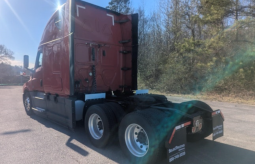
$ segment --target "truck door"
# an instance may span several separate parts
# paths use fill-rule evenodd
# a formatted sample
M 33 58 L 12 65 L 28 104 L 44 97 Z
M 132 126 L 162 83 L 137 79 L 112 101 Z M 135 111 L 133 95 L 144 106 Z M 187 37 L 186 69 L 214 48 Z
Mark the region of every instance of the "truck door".
M 35 72 L 33 73 L 32 80 L 32 87 L 34 91 L 39 91 L 43 92 L 44 91 L 43 84 L 43 51 L 41 50 L 39 50 L 37 54 L 35 65 Z
M 63 15 L 65 10 L 64 9 L 56 11 L 50 20 L 46 28 L 46 33 L 48 38 L 46 42 L 48 41 L 48 43 L 44 45 L 44 66 L 45 66 L 43 75 L 44 79 L 44 89 L 46 93 L 57 94 L 61 94 L 62 88 L 63 87 L 62 82 L 62 64 L 66 59 L 63 57 L 65 53 L 64 51 L 65 47 L 63 43 L 63 39 L 60 38 L 63 37 L 64 26 L 63 28 Z

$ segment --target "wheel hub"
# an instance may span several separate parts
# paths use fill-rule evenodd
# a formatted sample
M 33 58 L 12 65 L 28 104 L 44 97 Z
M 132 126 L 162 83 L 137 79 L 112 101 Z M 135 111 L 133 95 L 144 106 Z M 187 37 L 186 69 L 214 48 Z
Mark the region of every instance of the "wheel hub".
M 102 130 L 103 129 L 103 125 L 102 121 L 99 121 L 97 125 L 98 126 L 98 130 Z
M 104 131 L 104 127 L 103 122 L 100 117 L 100 116 L 96 114 L 93 114 L 89 117 L 88 126 L 90 134 L 94 139 L 99 140 L 101 138 L 102 138 Z
M 29 111 L 30 109 L 30 98 L 28 96 L 25 100 L 25 107 L 26 111 Z
M 142 131 L 141 130 L 138 134 L 137 138 L 138 142 L 139 142 L 144 145 L 147 145 L 146 140 L 147 142 L 146 134 Z
M 136 124 L 131 124 L 126 128 L 125 135 L 125 141 L 128 149 L 134 156 L 138 157 L 142 157 L 146 155 L 149 149 L 149 140 L 148 136 L 146 132 L 140 125 Z

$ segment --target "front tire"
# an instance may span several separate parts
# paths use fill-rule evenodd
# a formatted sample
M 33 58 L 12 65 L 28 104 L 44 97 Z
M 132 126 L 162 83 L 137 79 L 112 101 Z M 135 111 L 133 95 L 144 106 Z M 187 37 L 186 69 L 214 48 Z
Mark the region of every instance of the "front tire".
M 25 109 L 25 110 L 27 114 L 28 116 L 29 114 L 29 116 L 33 114 L 32 107 L 32 103 L 30 94 L 27 92 L 26 92 L 24 96 L 23 102 Z

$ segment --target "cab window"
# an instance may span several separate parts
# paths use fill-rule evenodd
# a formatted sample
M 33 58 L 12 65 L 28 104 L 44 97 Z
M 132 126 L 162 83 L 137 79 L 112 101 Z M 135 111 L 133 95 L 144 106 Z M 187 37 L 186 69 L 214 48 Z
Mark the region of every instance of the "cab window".
M 43 53 L 42 52 L 38 52 L 36 63 L 36 69 L 42 66 L 43 57 Z
M 63 26 L 63 20 L 65 9 L 65 7 L 63 7 L 57 11 L 54 16 L 56 18 L 54 20 L 56 28 L 59 30 L 61 30 Z

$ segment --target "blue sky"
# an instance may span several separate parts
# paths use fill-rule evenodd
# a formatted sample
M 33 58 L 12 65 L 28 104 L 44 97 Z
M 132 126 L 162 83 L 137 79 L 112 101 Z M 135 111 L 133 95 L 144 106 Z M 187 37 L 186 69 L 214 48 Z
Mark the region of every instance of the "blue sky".
M 54 12 L 57 8 L 57 6 L 62 4 L 66 2 L 66 0 L 0 0 L 0 44 L 2 44 L 13 51 L 15 59 L 12 63 L 12 65 L 22 65 L 23 55 L 30 55 L 30 67 L 33 65 L 37 51 L 38 46 L 44 29 L 49 19 Z M 144 3 L 146 10 L 150 10 L 155 7 L 154 3 L 158 0 L 146 0 L 148 1 L 140 0 L 132 0 L 131 3 L 136 8 Z M 86 0 L 87 2 L 95 4 L 103 7 L 107 6 L 110 0 Z

